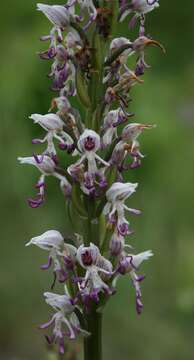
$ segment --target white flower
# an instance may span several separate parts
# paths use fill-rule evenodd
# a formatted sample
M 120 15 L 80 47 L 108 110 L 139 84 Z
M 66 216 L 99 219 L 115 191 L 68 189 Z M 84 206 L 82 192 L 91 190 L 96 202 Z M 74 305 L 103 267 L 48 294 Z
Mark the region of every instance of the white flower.
M 131 265 L 136 269 L 138 269 L 142 262 L 149 259 L 149 258 L 153 256 L 153 252 L 151 250 L 147 250 L 147 251 L 140 253 L 136 255 L 131 255 Z
M 60 251 L 63 243 L 64 243 L 64 240 L 62 236 L 59 231 L 53 230 L 49 230 L 38 236 L 33 238 L 25 245 L 27 246 L 32 245 L 30 244 L 36 245 L 41 248 L 41 249 L 50 251 L 53 249 L 57 250 L 55 251 Z
M 130 4 L 124 5 L 122 9 L 121 10 L 120 19 L 118 20 L 123 21 L 126 17 L 127 15 L 133 12 L 135 12 L 134 18 L 132 22 L 132 24 L 134 24 L 137 18 L 140 17 L 140 16 L 150 12 L 156 8 L 159 7 L 159 0 L 132 0 Z
M 47 147 L 46 154 L 51 155 L 56 155 L 55 144 L 54 146 L 53 138 L 57 139 L 60 143 L 60 145 L 72 145 L 73 141 L 71 137 L 66 133 L 63 130 L 64 123 L 63 122 L 59 116 L 53 113 L 50 113 L 45 115 L 37 114 L 32 114 L 29 118 L 33 120 L 35 124 L 39 124 L 43 129 L 47 131 L 47 135 L 42 139 L 35 139 L 34 138 L 33 143 L 42 143 L 47 142 L 48 146 Z
M 140 253 L 136 255 L 132 254 L 123 255 L 120 260 L 120 272 L 124 274 L 125 273 L 129 273 L 134 270 L 138 270 L 143 261 L 147 260 L 151 257 L 153 256 L 153 252 L 151 250 L 147 250 L 147 251 Z
M 126 220 L 125 215 L 125 210 L 135 214 L 140 214 L 140 210 L 133 209 L 128 207 L 124 204 L 125 200 L 135 192 L 138 185 L 137 183 L 125 183 L 115 182 L 106 193 L 106 196 L 108 201 L 104 208 L 104 214 L 108 216 L 109 221 L 115 225 L 116 225 L 117 229 L 120 234 L 124 236 L 125 235 L 129 232 L 129 227 L 128 229 L 129 222 Z
M 49 292 L 45 292 L 44 295 L 46 303 L 53 307 L 56 311 L 60 310 L 65 314 L 70 314 L 74 311 L 75 307 L 72 303 L 71 298 L 68 297 L 70 296 L 64 295 L 60 295 L 53 293 Z
M 49 230 L 38 236 L 33 238 L 25 245 L 27 246 L 31 245 L 35 245 L 44 250 L 49 251 L 49 258 L 47 264 L 41 266 L 42 269 L 45 270 L 49 268 L 54 261 L 54 272 L 58 273 L 58 275 L 62 277 L 60 278 L 64 277 L 65 273 L 61 264 L 59 258 L 63 259 L 64 264 L 66 270 L 73 269 L 71 268 L 75 265 L 77 249 L 72 245 L 64 242 L 64 238 L 58 231 L 54 230 Z
M 121 137 L 123 141 L 130 141 L 132 144 L 131 150 L 132 152 L 136 144 L 136 141 L 139 136 L 143 131 L 143 130 L 147 129 L 151 129 L 157 126 L 155 125 L 144 124 L 136 123 L 132 123 L 125 126 L 122 132 Z
M 100 136 L 94 131 L 89 129 L 85 129 L 85 130 L 80 137 L 78 141 L 78 147 L 81 152 L 83 152 L 83 153 L 88 151 L 88 152 L 92 151 L 96 152 L 100 147 Z
M 55 164 L 53 160 L 48 156 L 44 155 L 45 156 L 40 155 L 40 159 L 37 154 L 36 160 L 34 157 L 18 157 L 19 162 L 22 164 L 27 164 L 32 165 L 38 168 L 38 169 L 44 176 L 49 175 L 53 175 L 55 171 Z
M 58 257 L 63 248 L 64 242 L 64 240 L 62 236 L 58 231 L 54 230 L 50 230 L 45 232 L 41 235 L 33 238 L 25 245 L 27 246 L 31 245 L 35 245 L 44 250 L 49 251 L 49 254 L 48 263 L 40 267 L 44 270 L 47 270 L 52 264 L 53 261 L 54 263 L 54 271 L 61 271 L 61 266 Z
M 35 166 L 42 174 L 39 179 L 35 187 L 39 189 L 36 199 L 29 199 L 28 201 L 29 205 L 33 208 L 37 208 L 38 207 L 44 202 L 45 192 L 45 177 L 48 176 L 53 176 L 60 180 L 60 183 L 69 188 L 71 186 L 65 177 L 55 171 L 55 163 L 49 156 L 45 155 L 34 155 L 34 157 L 18 157 L 19 162 L 22 164 L 27 164 Z
M 134 51 L 133 52 L 132 45 L 133 43 L 128 39 L 124 37 L 121 37 L 113 39 L 110 45 L 110 49 L 111 53 L 112 53 L 118 49 L 125 45 L 127 45 L 131 46 L 122 52 L 122 53 L 119 57 L 119 59 L 122 64 L 126 64 L 127 59 L 130 54 L 131 56 Z
M 135 192 L 138 185 L 138 183 L 125 183 L 115 182 L 109 189 L 108 191 L 107 189 L 106 195 L 108 202 L 113 203 L 113 204 L 118 201 L 121 202 L 121 201 L 123 202 L 130 196 Z
M 143 252 L 136 255 L 130 255 L 124 256 L 120 259 L 118 272 L 123 275 L 127 273 L 129 273 L 131 279 L 136 293 L 136 310 L 138 314 L 141 314 L 143 306 L 142 299 L 141 289 L 140 286 L 140 282 L 144 280 L 145 276 L 141 275 L 137 275 L 136 272 L 143 261 L 148 260 L 151 256 L 152 258 L 153 254 L 151 250 L 150 250 Z M 118 278 L 118 276 L 117 275 L 116 282 Z
M 32 114 L 29 118 L 33 120 L 35 124 L 36 123 L 38 123 L 40 125 L 47 131 L 57 131 L 59 132 L 63 130 L 63 126 L 64 124 L 62 120 L 61 120 L 59 116 L 53 113 L 50 113 L 45 115 L 37 114 Z
M 48 5 L 40 3 L 38 3 L 37 6 L 37 10 L 42 11 L 44 14 L 54 26 L 61 28 L 64 28 L 68 26 L 69 24 L 71 15 L 67 8 L 65 6 L 57 5 Z
M 86 269 L 86 273 L 83 280 L 80 285 L 80 290 L 84 290 L 84 292 L 88 294 L 91 298 L 98 300 L 98 294 L 100 291 L 104 291 L 109 294 L 113 293 L 112 292 L 108 285 L 103 281 L 101 277 L 104 274 L 108 275 L 110 277 L 112 273 L 112 264 L 108 260 L 101 256 L 98 247 L 91 243 L 90 242 L 90 246 L 86 247 L 82 245 L 78 248 L 77 255 L 77 259 L 80 265 L 85 269 Z M 101 276 L 99 274 L 101 272 Z
M 96 16 L 97 16 L 97 12 L 96 8 L 93 3 L 93 0 L 68 0 L 66 5 L 68 8 L 75 9 L 75 5 L 77 2 L 80 6 L 81 10 L 81 15 L 83 14 L 86 9 L 88 12 L 88 14 L 90 18 L 90 20 L 95 20 Z M 87 27 L 88 23 L 86 26 Z
M 135 123 L 131 123 L 124 127 L 124 128 L 121 134 L 121 139 L 116 145 L 113 151 L 111 161 L 119 167 L 120 165 L 122 171 L 122 165 L 123 161 L 127 155 L 128 154 L 129 154 L 133 157 L 133 161 L 130 165 L 130 168 L 135 168 L 141 165 L 141 158 L 144 158 L 144 156 L 140 151 L 140 145 L 137 139 L 144 129 L 150 129 L 155 127 L 157 125 L 152 125 Z
M 55 163 L 49 156 L 45 155 L 37 155 L 34 157 L 18 157 L 18 161 L 19 160 L 21 164 L 27 164 L 32 165 L 38 168 L 38 169 L 43 175 L 43 177 L 51 175 L 57 178 L 61 181 L 67 182 L 66 183 L 68 186 L 69 184 L 64 176 L 61 175 L 55 171 Z
M 83 155 L 81 157 L 76 163 L 71 165 L 68 169 L 68 171 L 70 174 L 73 172 L 74 168 L 76 168 L 82 164 L 86 159 L 88 168 L 87 170 L 89 174 L 95 175 L 98 170 L 97 167 L 96 160 L 97 160 L 101 163 L 106 166 L 110 165 L 95 153 L 100 149 L 100 136 L 94 131 L 89 129 L 85 129 L 78 141 L 78 148 Z
M 117 108 L 119 109 L 109 111 L 107 115 L 105 116 L 104 120 L 103 129 L 105 130 L 102 140 L 104 146 L 107 146 L 112 143 L 112 140 L 117 137 L 117 130 L 116 126 L 123 122 L 126 118 L 126 116 L 121 108 Z
M 112 53 L 113 52 L 121 47 L 121 46 L 126 45 L 130 45 L 132 44 L 130 40 L 124 37 L 120 37 L 118 38 L 114 38 L 111 43 L 110 45 L 110 49 Z M 128 49 L 124 51 L 131 51 L 130 49 L 128 50 Z
M 145 14 L 152 11 L 153 10 L 158 7 L 159 7 L 159 0 L 132 0 L 132 6 L 137 13 L 141 14 Z
M 52 307 L 57 312 L 53 316 L 50 321 L 40 326 L 41 329 L 45 329 L 54 324 L 53 332 L 53 336 L 51 337 L 48 336 L 47 338 L 50 344 L 53 343 L 58 343 L 60 353 L 64 354 L 64 338 L 67 337 L 74 340 L 77 334 L 81 333 L 85 336 L 89 336 L 89 333 L 81 328 L 78 318 L 74 311 L 75 311 L 75 305 L 71 298 L 65 294 L 61 295 L 49 292 L 45 292 L 44 295 L 46 303 Z

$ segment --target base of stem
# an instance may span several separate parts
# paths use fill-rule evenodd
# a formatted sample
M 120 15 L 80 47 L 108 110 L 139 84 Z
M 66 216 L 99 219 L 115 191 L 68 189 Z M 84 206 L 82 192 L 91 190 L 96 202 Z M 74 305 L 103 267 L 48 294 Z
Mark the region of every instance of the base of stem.
M 102 315 L 101 313 L 97 313 L 94 309 L 91 313 L 87 314 L 86 313 L 87 330 L 91 335 L 88 337 L 84 339 L 84 360 L 102 360 Z

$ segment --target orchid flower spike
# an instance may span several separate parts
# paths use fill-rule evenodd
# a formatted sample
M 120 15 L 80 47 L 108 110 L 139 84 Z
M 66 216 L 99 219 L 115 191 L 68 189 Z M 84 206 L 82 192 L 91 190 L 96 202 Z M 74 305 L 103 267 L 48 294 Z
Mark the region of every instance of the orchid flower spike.
M 109 217 L 108 218 L 109 223 L 113 225 L 118 231 L 122 236 L 127 235 L 129 232 L 129 222 L 126 220 L 125 215 L 125 210 L 126 210 L 134 214 L 138 214 L 142 213 L 138 210 L 127 207 L 124 203 L 127 199 L 129 197 L 135 192 L 138 185 L 137 183 L 125 183 L 115 182 L 106 193 L 107 201 L 108 201 L 104 208 L 104 214 Z
M 50 108 L 46 114 L 33 113 L 29 118 L 41 127 L 44 135 L 32 140 L 32 144 L 43 144 L 43 152 L 27 157 L 18 157 L 19 163 L 33 165 L 40 172 L 38 181 L 35 186 L 37 190 L 35 198 L 27 200 L 30 206 L 35 209 L 44 202 L 47 176 L 55 177 L 65 200 L 65 214 L 71 225 L 71 235 L 63 236 L 59 231 L 52 229 L 32 238 L 25 246 L 34 245 L 47 252 L 48 262 L 40 267 L 44 270 L 50 269 L 54 278 L 51 287 L 51 292 L 56 284 L 62 288 L 60 294 L 49 292 L 44 293 L 45 302 L 51 307 L 53 313 L 49 321 L 39 327 L 43 330 L 49 328 L 51 333 L 45 336 L 50 345 L 57 344 L 60 353 L 71 356 L 71 351 L 66 350 L 64 341 L 76 339 L 79 334 L 91 337 L 84 342 L 84 355 L 92 360 L 98 352 L 101 326 L 98 315 L 102 311 L 109 297 L 115 293 L 117 280 L 124 274 L 132 281 L 136 296 L 136 310 L 139 315 L 143 307 L 140 283 L 145 277 L 138 273 L 141 264 L 153 255 L 151 249 L 135 255 L 131 245 L 127 243 L 127 236 L 132 234 L 127 213 L 140 214 L 140 210 L 128 207 L 126 202 L 130 196 L 136 192 L 138 183 L 124 182 L 123 172 L 140 166 L 143 155 L 140 151 L 139 137 L 144 130 L 154 128 L 155 125 L 128 122 L 129 118 L 134 115 L 131 111 L 132 90 L 133 86 L 144 82 L 141 77 L 148 66 L 145 60 L 145 53 L 148 46 L 155 45 L 165 51 L 161 44 L 145 35 L 145 16 L 159 6 L 159 0 L 66 0 L 64 5 L 37 4 L 37 10 L 43 13 L 51 23 L 49 32 L 40 39 L 49 44 L 39 54 L 40 59 L 52 62 L 48 76 L 51 82 L 50 88 L 54 93 L 50 103 Z M 140 24 L 139 35 L 133 40 L 115 33 L 115 20 L 123 21 L 130 14 L 130 28 L 134 27 L 137 20 Z M 58 147 L 69 155 L 68 160 Z M 77 99 L 80 103 L 80 109 L 76 108 Z M 135 61 L 130 61 L 132 55 L 136 57 Z M 128 164 L 128 156 L 133 159 Z M 90 317 L 95 317 L 96 321 L 91 321 Z M 88 114 L 84 120 L 84 112 Z

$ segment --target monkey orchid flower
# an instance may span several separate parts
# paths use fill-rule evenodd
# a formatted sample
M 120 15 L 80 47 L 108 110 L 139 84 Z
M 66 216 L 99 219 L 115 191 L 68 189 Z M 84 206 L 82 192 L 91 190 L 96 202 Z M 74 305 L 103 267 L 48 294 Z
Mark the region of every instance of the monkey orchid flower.
M 44 324 L 40 325 L 40 329 L 46 329 L 53 325 L 53 332 L 51 336 L 46 335 L 46 338 L 49 344 L 57 343 L 59 347 L 59 352 L 63 355 L 65 350 L 64 345 L 64 338 L 75 339 L 80 332 L 83 336 L 87 336 L 90 334 L 81 328 L 78 318 L 74 311 L 76 307 L 73 300 L 68 295 L 64 294 L 65 295 L 60 295 L 53 293 L 49 292 L 45 292 L 44 295 L 46 303 L 52 307 L 56 312 L 48 322 Z
M 60 183 L 69 188 L 71 187 L 71 186 L 65 177 L 66 176 L 60 175 L 62 174 L 57 173 L 55 168 L 56 166 L 55 162 L 48 156 L 46 155 L 34 155 L 34 157 L 18 157 L 19 162 L 22 164 L 27 164 L 35 166 L 41 173 L 41 175 L 35 187 L 40 190 L 39 191 L 36 198 L 37 199 L 28 199 L 29 206 L 33 208 L 36 208 L 43 204 L 45 197 L 45 177 L 48 176 L 53 176 L 60 180 Z
M 106 275 L 111 276 L 112 274 L 112 265 L 110 261 L 101 256 L 98 247 L 91 243 L 90 242 L 90 246 L 86 247 L 82 245 L 78 248 L 77 255 L 77 259 L 79 263 L 86 271 L 84 278 L 80 282 L 80 288 L 82 295 L 87 293 L 90 298 L 98 302 L 99 301 L 98 294 L 102 291 L 108 294 L 108 295 L 112 294 L 112 290 L 102 279 L 102 275 Z
M 142 213 L 138 210 L 127 207 L 124 203 L 127 199 L 129 197 L 135 192 L 138 185 L 137 183 L 125 183 L 115 182 L 109 189 L 106 193 L 106 197 L 108 201 L 104 208 L 104 214 L 108 216 L 108 219 L 109 223 L 114 225 L 122 236 L 127 235 L 129 232 L 129 222 L 126 220 L 125 215 L 125 210 L 130 212 L 134 214 L 138 214 Z
M 54 143 L 54 139 L 58 139 L 60 147 L 67 147 L 72 145 L 73 141 L 71 137 L 66 133 L 63 130 L 64 123 L 61 119 L 57 114 L 50 113 L 45 115 L 37 114 L 32 114 L 29 118 L 33 120 L 35 124 L 39 124 L 46 132 L 47 130 L 47 135 L 42 139 L 34 139 L 32 140 L 33 144 L 36 144 L 43 143 L 47 142 L 47 148 L 45 152 L 43 152 L 47 155 L 50 155 L 55 160 L 56 155 L 56 151 Z
M 119 17 L 119 21 L 123 21 L 129 14 L 135 13 L 129 23 L 129 27 L 132 28 L 135 26 L 137 19 L 141 17 L 155 9 L 159 7 L 159 0 L 132 0 L 131 3 L 123 4 L 125 5 L 121 7 Z
M 104 129 L 104 134 L 102 138 L 102 142 L 105 147 L 111 144 L 114 139 L 117 138 L 117 126 L 123 123 L 127 120 L 127 116 L 126 115 L 121 108 L 117 108 L 119 109 L 109 111 L 107 115 L 105 116 L 104 120 L 103 131 Z
M 123 275 L 127 273 L 129 273 L 131 279 L 134 287 L 135 288 L 136 298 L 136 310 L 138 314 L 141 314 L 143 306 L 142 299 L 140 284 L 141 281 L 144 280 L 145 276 L 141 275 L 137 275 L 136 272 L 143 261 L 148 260 L 151 256 L 152 258 L 153 254 L 152 251 L 148 250 L 148 251 L 143 252 L 136 255 L 130 255 L 124 256 L 121 260 L 120 259 L 118 272 Z

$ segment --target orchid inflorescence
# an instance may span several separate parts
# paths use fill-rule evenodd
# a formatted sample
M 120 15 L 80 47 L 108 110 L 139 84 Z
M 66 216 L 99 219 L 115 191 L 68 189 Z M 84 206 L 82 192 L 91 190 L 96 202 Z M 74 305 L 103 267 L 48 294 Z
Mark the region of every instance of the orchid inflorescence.
M 54 309 L 54 314 L 48 322 L 40 326 L 43 330 L 52 327 L 52 335 L 45 335 L 49 344 L 58 343 L 60 353 L 64 353 L 64 338 L 75 339 L 79 333 L 89 338 L 91 334 L 85 319 L 85 314 L 90 314 L 94 309 L 98 312 L 102 311 L 108 299 L 115 294 L 118 277 L 128 274 L 136 293 L 136 310 L 139 315 L 143 308 L 140 284 L 144 277 L 138 274 L 139 266 L 153 255 L 150 250 L 135 254 L 125 239 L 133 233 L 126 213 L 139 215 L 140 211 L 127 206 L 126 201 L 136 191 L 138 184 L 124 181 L 125 175 L 130 176 L 129 172 L 139 167 L 144 156 L 140 150 L 139 136 L 147 129 L 153 129 L 155 125 L 128 121 L 134 114 L 129 111 L 132 87 L 143 82 L 141 77 L 149 66 L 145 60 L 145 54 L 149 45 L 155 45 L 165 51 L 161 44 L 147 36 L 145 30 L 145 15 L 159 6 L 159 0 L 113 0 L 68 0 L 65 5 L 55 5 L 37 4 L 37 9 L 43 13 L 52 24 L 49 34 L 41 37 L 42 41 L 49 42 L 48 49 L 38 53 L 41 59 L 52 61 L 50 74 L 51 88 L 55 93 L 48 114 L 31 114 L 30 119 L 41 127 L 45 133 L 42 139 L 33 139 L 31 143 L 45 145 L 44 150 L 29 157 L 18 157 L 20 163 L 34 165 L 41 173 L 36 185 L 37 197 L 28 199 L 29 205 L 35 209 L 45 202 L 45 186 L 47 176 L 55 177 L 59 183 L 68 211 L 69 220 L 78 219 L 73 225 L 72 235 L 67 239 L 59 231 L 51 230 L 31 239 L 26 245 L 33 244 L 48 252 L 48 263 L 40 267 L 44 270 L 52 268 L 54 276 L 53 291 L 56 282 L 65 285 L 59 294 L 52 292 L 44 293 L 45 301 Z M 117 21 L 121 22 L 132 14 L 128 28 L 133 28 L 139 21 L 139 35 L 133 42 L 127 37 L 115 37 Z M 79 100 L 79 110 L 73 107 L 74 99 Z M 64 152 L 68 167 L 64 162 Z

